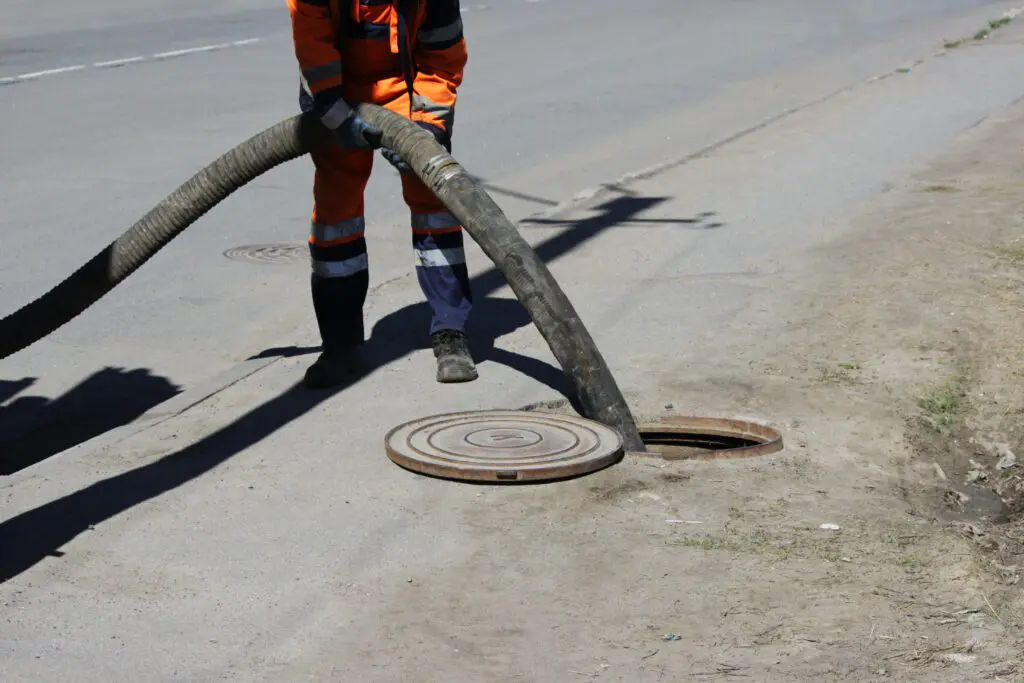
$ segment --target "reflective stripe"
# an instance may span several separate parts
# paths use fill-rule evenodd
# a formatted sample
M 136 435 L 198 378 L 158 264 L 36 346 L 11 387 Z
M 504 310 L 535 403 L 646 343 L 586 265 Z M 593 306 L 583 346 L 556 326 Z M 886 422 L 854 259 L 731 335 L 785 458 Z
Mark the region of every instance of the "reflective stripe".
M 311 226 L 311 235 L 314 243 L 329 243 L 344 239 L 357 237 L 365 232 L 365 218 L 361 216 L 330 224 L 322 224 L 313 222 Z
M 308 85 L 314 84 L 320 81 L 334 77 L 341 77 L 342 73 L 342 63 L 340 59 L 327 64 L 302 70 L 303 81 Z
M 322 261 L 312 260 L 312 268 L 315 275 L 327 278 L 345 277 L 354 275 L 362 271 L 368 270 L 368 255 L 364 253 L 355 257 L 341 261 Z
M 427 97 L 420 94 L 414 94 L 412 100 L 414 110 L 435 116 L 441 119 L 447 131 L 451 130 L 453 118 L 453 110 L 451 107 L 439 104 Z
M 458 219 L 452 214 L 448 212 L 438 212 L 440 213 L 422 214 L 412 214 L 411 219 L 412 227 L 414 231 L 429 231 L 460 227 Z
M 457 41 L 462 36 L 463 30 L 463 25 L 461 17 L 447 25 L 432 29 L 421 29 L 418 33 L 418 40 L 423 43 L 429 46 L 441 43 L 449 43 L 453 41 Z
M 436 267 L 451 266 L 465 263 L 466 259 L 464 249 L 460 248 L 451 248 L 447 249 L 430 249 L 422 250 L 418 249 L 414 250 L 416 255 L 417 265 L 421 267 Z
M 331 107 L 320 119 L 326 127 L 332 130 L 337 128 L 351 115 L 352 111 L 348 104 L 342 99 L 338 99 Z

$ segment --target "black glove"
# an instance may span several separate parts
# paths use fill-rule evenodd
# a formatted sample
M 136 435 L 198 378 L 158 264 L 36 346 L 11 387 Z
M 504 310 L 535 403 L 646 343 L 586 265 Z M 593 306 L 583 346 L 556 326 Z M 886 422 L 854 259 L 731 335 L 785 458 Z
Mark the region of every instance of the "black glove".
M 341 123 L 337 128 L 333 129 L 334 138 L 337 144 L 348 149 L 376 149 L 382 146 L 382 133 L 380 129 L 370 124 L 357 115 L 353 114 Z
M 435 126 L 423 123 L 418 123 L 419 126 L 433 135 L 436 141 L 444 147 L 450 154 L 451 148 L 451 137 L 449 132 Z M 401 173 L 411 172 L 411 170 L 407 163 L 401 158 L 397 152 L 386 147 L 381 147 L 381 155 Z
M 336 144 L 347 149 L 368 150 L 380 148 L 382 143 L 382 133 L 380 129 L 370 124 L 355 113 L 347 102 L 339 97 L 332 101 L 328 99 L 329 105 L 318 103 L 314 106 L 314 111 L 318 116 L 325 127 L 331 131 Z
M 381 155 L 398 170 L 399 173 L 403 173 L 410 172 L 411 170 L 407 163 L 402 160 L 398 153 L 386 147 L 381 147 Z

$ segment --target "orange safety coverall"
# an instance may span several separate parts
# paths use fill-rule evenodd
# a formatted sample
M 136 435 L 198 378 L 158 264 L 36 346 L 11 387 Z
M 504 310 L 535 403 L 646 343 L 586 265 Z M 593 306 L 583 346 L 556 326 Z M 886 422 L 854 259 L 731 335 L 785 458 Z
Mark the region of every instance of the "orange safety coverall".
M 449 150 L 457 95 L 468 56 L 463 32 L 459 0 L 287 0 L 292 21 L 295 52 L 302 77 L 301 107 L 323 118 L 340 99 L 349 104 L 371 102 L 407 117 L 434 133 Z M 325 346 L 362 343 L 362 309 L 368 284 L 368 260 L 365 241 L 364 192 L 372 169 L 373 151 L 331 147 L 314 152 L 314 204 L 310 237 L 314 304 Z M 472 307 L 460 224 L 413 173 L 401 173 L 403 197 L 409 208 L 418 279 L 434 314 L 430 332 L 463 328 Z

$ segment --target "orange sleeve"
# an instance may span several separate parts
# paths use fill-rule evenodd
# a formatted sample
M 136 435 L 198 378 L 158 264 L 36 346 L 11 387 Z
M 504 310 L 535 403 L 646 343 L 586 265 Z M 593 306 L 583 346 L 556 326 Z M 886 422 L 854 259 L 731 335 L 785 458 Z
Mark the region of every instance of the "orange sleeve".
M 294 49 L 305 86 L 314 99 L 318 111 L 323 113 L 341 98 L 342 74 L 342 56 L 336 44 L 336 33 L 331 17 L 330 0 L 287 0 L 292 23 Z
M 468 59 L 467 45 L 464 36 L 459 0 L 425 0 L 425 15 L 416 37 L 415 58 L 417 70 L 414 86 L 420 101 L 420 109 L 426 122 L 442 125 L 446 130 L 450 129 L 457 97 L 457 91 L 462 82 L 464 70 Z

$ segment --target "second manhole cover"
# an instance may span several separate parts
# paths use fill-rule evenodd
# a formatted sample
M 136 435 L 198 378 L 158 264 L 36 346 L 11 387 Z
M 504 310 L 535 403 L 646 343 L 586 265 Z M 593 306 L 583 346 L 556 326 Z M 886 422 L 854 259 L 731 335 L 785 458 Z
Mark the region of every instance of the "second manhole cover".
M 304 243 L 280 243 L 272 244 L 246 245 L 226 250 L 223 255 L 232 260 L 261 264 L 291 264 L 309 261 L 309 247 Z
M 602 424 L 578 417 L 552 414 L 500 410 L 436 415 L 403 424 L 390 431 L 385 440 L 387 455 L 398 465 L 420 473 L 452 479 L 476 481 L 535 481 L 559 479 L 595 471 L 618 461 L 623 454 L 622 441 L 617 432 Z

